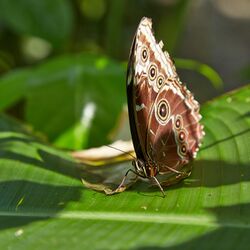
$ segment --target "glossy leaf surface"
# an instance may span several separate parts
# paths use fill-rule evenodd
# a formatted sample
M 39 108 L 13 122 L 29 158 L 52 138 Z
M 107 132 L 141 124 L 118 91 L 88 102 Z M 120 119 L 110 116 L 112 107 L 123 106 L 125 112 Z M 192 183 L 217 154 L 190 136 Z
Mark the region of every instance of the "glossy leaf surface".
M 157 189 L 149 187 L 147 183 L 138 183 L 127 191 L 117 195 L 109 196 L 84 188 L 78 178 L 78 165 L 64 152 L 55 149 L 38 141 L 24 127 L 19 125 L 5 116 L 0 116 L 0 170 L 1 174 L 0 191 L 1 198 L 0 203 L 0 243 L 1 249 L 35 249 L 53 248 L 68 249 L 84 249 L 91 245 L 93 249 L 244 249 L 249 246 L 250 222 L 250 161 L 249 157 L 250 117 L 250 88 L 248 86 L 214 100 L 202 106 L 203 123 L 205 127 L 206 134 L 204 142 L 197 159 L 193 163 L 193 174 L 183 182 L 166 190 L 167 196 L 164 200 Z M 129 168 L 131 164 L 127 163 L 124 168 Z

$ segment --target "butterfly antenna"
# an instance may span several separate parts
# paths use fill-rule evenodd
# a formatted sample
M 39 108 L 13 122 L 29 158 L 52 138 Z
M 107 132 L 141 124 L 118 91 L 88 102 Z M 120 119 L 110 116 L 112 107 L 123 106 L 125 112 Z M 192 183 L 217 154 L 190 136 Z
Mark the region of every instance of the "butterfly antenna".
M 137 159 L 132 155 L 132 154 L 122 150 L 118 148 L 114 147 L 110 145 L 104 145 L 106 146 L 121 152 L 130 156 L 135 160 Z
M 154 175 L 153 177 L 152 177 L 157 185 L 160 189 L 162 193 L 164 199 L 165 197 L 166 196 L 164 191 L 158 180 Z

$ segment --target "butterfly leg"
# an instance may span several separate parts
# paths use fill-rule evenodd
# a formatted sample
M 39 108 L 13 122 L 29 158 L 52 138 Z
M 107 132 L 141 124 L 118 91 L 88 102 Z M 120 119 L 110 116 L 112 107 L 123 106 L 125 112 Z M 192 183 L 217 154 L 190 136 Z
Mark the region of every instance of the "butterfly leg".
M 127 176 L 129 173 L 130 172 L 134 173 L 136 175 L 136 179 L 135 180 L 137 179 L 138 175 L 134 170 L 130 169 L 125 173 L 125 174 L 122 180 L 122 181 L 118 187 L 118 189 L 123 186 L 127 177 Z
M 152 176 L 152 178 L 160 189 L 163 195 L 163 198 L 165 198 L 165 196 L 166 196 L 164 191 L 161 185 L 155 176 Z
M 121 192 L 125 190 L 124 184 L 127 177 L 130 172 L 134 173 L 135 174 L 135 178 L 132 179 L 132 182 L 135 182 L 137 180 L 138 176 L 139 176 L 137 172 L 136 173 L 133 169 L 129 169 L 125 174 L 120 184 L 112 193 L 112 194 Z
M 183 178 L 184 176 L 184 178 L 189 176 L 191 174 L 189 173 L 188 173 L 176 170 L 176 169 L 166 166 L 166 168 L 167 168 L 171 171 L 179 175 L 176 176 L 177 180 L 179 178 Z
M 182 172 L 170 167 L 166 166 L 166 168 L 173 172 L 178 174 L 182 174 Z

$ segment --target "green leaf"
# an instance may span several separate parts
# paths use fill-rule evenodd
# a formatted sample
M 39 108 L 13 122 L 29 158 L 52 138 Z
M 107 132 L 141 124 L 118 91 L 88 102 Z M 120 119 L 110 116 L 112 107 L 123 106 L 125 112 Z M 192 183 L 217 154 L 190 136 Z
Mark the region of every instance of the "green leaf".
M 19 33 L 27 35 L 27 34 L 40 37 L 46 39 L 52 43 L 57 46 L 60 45 L 67 40 L 69 36 L 72 29 L 72 15 L 73 15 L 71 6 L 68 1 L 64 0 L 52 0 L 54 1 L 46 0 L 41 1 L 25 0 L 0 0 L 0 18 L 11 28 L 15 31 Z
M 176 65 L 176 66 L 180 68 L 185 69 L 196 71 L 200 74 L 207 78 L 215 88 L 220 89 L 221 89 L 223 85 L 223 81 L 218 73 L 212 68 L 206 64 L 201 63 L 197 61 L 190 59 L 183 59 L 177 58 L 179 59 L 175 59 Z
M 17 70 L 3 76 L 0 80 L 0 111 L 2 111 L 7 108 L 19 101 L 20 99 L 24 97 L 27 92 L 28 88 L 28 79 L 29 77 L 32 73 L 32 71 L 28 69 L 23 69 L 25 70 Z
M 20 70 L 6 75 L 0 81 L 0 109 L 5 109 L 12 104 L 12 105 L 22 98 L 26 101 L 24 118 L 28 123 L 32 124 L 35 129 L 40 131 L 47 135 L 50 141 L 61 147 L 79 149 L 89 146 L 100 145 L 108 142 L 108 135 L 114 126 L 125 101 L 125 84 L 124 80 L 125 72 L 125 67 L 104 57 L 99 57 L 87 54 L 78 54 L 80 55 L 63 56 L 49 61 L 35 68 Z
M 233 92 L 229 93 L 206 104 L 202 107 L 203 123 L 205 127 L 206 135 L 197 159 L 193 163 L 193 173 L 189 178 L 177 185 L 166 189 L 166 199 L 162 198 L 159 190 L 151 187 L 146 183 L 138 183 L 129 190 L 118 195 L 109 196 L 84 188 L 78 179 L 78 171 L 80 166 L 71 159 L 68 154 L 39 142 L 30 132 L 5 116 L 0 116 L 0 230 L 0 249 L 43 249 L 47 248 L 60 249 L 95 249 L 246 249 L 250 242 L 249 236 L 250 232 L 250 149 L 249 145 L 250 131 L 250 85 Z M 131 166 L 127 163 L 126 168 Z

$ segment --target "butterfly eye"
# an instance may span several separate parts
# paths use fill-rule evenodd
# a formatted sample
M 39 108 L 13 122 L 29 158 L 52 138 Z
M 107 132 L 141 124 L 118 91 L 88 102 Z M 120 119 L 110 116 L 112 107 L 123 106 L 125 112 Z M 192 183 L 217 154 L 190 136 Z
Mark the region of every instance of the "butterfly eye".
M 157 87 L 160 88 L 161 88 L 162 84 L 164 83 L 164 79 L 163 76 L 160 75 L 157 79 Z
M 180 129 L 182 126 L 182 117 L 179 115 L 177 115 L 175 121 L 175 127 L 176 129 Z
M 147 61 L 148 57 L 148 51 L 146 47 L 143 47 L 141 54 L 142 61 L 145 62 Z
M 159 118 L 161 122 L 165 122 L 168 118 L 170 113 L 169 105 L 166 100 L 162 100 L 158 103 L 157 108 L 157 117 Z
M 156 66 L 152 64 L 149 68 L 149 73 L 148 71 L 150 80 L 153 80 L 151 81 L 155 80 L 157 74 L 157 70 Z

